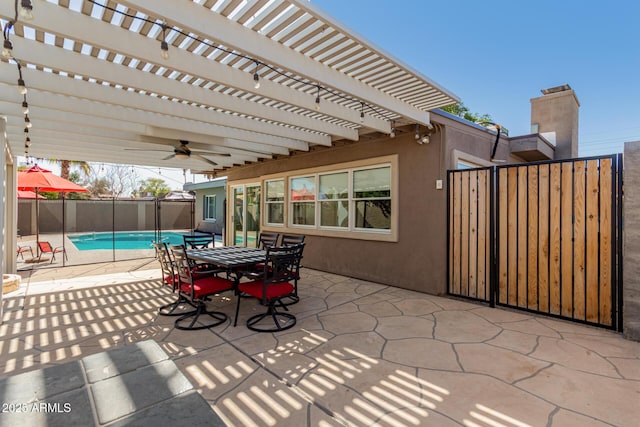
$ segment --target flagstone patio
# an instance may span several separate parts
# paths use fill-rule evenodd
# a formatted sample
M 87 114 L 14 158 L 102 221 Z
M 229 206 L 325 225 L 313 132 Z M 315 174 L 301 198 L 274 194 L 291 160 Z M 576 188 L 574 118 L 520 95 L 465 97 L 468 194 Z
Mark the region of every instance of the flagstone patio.
M 243 303 L 237 328 L 228 323 L 208 331 L 181 331 L 173 328 L 173 318 L 156 316 L 156 308 L 172 299 L 171 291 L 161 286 L 155 261 L 135 261 L 34 271 L 17 292 L 5 296 L 5 315 L 0 330 L 0 378 L 76 360 L 92 354 L 151 339 L 156 341 L 216 412 L 229 425 L 262 426 L 327 426 L 331 425 L 380 426 L 456 425 L 475 426 L 636 426 L 640 415 L 640 343 L 626 340 L 614 332 L 520 312 L 503 310 L 354 279 L 305 268 L 300 285 L 301 302 L 290 307 L 299 320 L 294 328 L 278 334 L 256 334 L 240 323 L 262 308 L 251 300 Z M 211 303 L 232 317 L 236 298 L 225 294 Z

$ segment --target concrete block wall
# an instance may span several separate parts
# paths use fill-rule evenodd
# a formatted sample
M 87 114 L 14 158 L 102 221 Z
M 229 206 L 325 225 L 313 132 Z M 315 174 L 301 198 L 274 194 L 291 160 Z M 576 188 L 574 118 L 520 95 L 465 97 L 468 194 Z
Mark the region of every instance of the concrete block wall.
M 623 267 L 624 271 L 623 282 L 623 332 L 625 337 L 632 340 L 640 341 L 640 167 L 640 141 L 625 143 L 624 151 L 624 222 L 623 237 L 624 241 L 623 258 Z

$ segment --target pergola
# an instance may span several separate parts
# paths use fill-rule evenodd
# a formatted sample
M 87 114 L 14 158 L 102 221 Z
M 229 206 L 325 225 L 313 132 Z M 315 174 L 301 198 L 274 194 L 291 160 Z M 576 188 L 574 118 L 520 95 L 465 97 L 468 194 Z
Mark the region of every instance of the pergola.
M 407 125 L 430 126 L 429 110 L 457 102 L 456 96 L 339 23 L 306 0 L 117 0 L 53 0 L 32 2 L 34 19 L 26 20 L 15 10 L 13 1 L 0 1 L 0 18 L 13 48 L 10 57 L 3 57 L 0 66 L 0 115 L 6 116 L 8 144 L 13 155 L 26 155 L 24 101 L 28 106 L 30 155 L 34 157 L 179 168 L 215 173 L 234 166 L 331 146 L 336 140 L 355 142 L 368 133 L 392 134 L 396 127 Z M 19 68 L 28 91 L 24 96 L 18 92 Z M 191 155 L 180 144 L 187 140 Z

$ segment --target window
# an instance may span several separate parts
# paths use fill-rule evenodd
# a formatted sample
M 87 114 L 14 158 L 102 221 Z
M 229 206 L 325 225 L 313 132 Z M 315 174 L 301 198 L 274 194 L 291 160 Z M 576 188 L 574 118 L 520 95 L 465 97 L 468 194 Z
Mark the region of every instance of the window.
M 458 170 L 469 169 L 478 168 L 483 166 L 466 160 L 458 159 L 458 161 L 456 167 Z
M 370 229 L 389 230 L 391 227 L 391 180 L 390 167 L 382 167 L 360 170 L 353 171 L 353 199 L 355 218 L 355 229 Z
M 277 180 L 266 181 L 265 185 L 266 223 L 269 224 L 284 225 L 284 202 L 285 198 L 284 183 L 284 179 L 279 179 Z
M 205 220 L 210 219 L 216 219 L 216 196 L 214 195 L 205 195 L 204 198 L 204 218 Z
M 348 190 L 349 179 L 348 172 L 319 175 L 319 189 L 320 217 L 320 226 L 327 227 L 338 227 L 345 228 L 349 226 L 349 188 Z
M 298 225 L 315 226 L 316 190 L 315 176 L 302 177 L 292 178 L 290 186 L 290 195 L 292 219 L 292 224 Z
M 328 229 L 350 231 L 364 230 L 369 231 L 386 231 L 391 229 L 391 165 L 328 172 L 290 178 L 289 198 L 290 210 L 289 225 L 310 227 L 320 229 Z

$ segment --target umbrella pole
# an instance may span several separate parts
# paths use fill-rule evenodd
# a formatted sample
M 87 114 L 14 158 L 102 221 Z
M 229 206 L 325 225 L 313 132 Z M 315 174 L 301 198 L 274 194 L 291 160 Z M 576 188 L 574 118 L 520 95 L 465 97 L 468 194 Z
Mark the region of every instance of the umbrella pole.
M 39 206 L 38 191 L 38 187 L 35 188 L 36 198 L 36 249 L 36 255 L 40 256 L 39 237 Z

